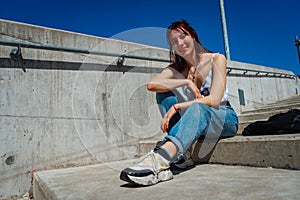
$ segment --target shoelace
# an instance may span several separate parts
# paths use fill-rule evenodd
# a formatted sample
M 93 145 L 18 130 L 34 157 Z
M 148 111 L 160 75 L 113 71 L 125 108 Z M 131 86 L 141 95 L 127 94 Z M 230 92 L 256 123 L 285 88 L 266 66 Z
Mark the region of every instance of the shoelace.
M 156 172 L 159 171 L 158 167 L 158 163 L 153 150 L 150 151 L 150 152 L 136 161 L 136 164 L 139 164 L 137 165 L 141 164 L 145 166 L 146 165 L 142 163 L 147 162 L 146 160 L 150 157 L 151 159 L 152 170 L 153 168 L 155 172 L 156 170 Z

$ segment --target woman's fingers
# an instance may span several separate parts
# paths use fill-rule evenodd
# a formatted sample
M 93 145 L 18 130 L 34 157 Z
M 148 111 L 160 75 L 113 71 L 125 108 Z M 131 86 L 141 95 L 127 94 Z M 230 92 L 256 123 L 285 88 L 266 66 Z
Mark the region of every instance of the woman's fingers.
M 192 82 L 189 86 L 189 90 L 191 91 L 195 98 L 201 98 L 202 96 L 200 93 L 200 91 L 197 86 L 193 83 Z
M 164 132 L 166 132 L 168 128 L 169 122 L 169 120 L 165 118 L 163 118 L 161 122 L 161 130 Z
M 200 94 L 199 90 L 196 95 L 196 99 L 197 99 L 204 97 Z

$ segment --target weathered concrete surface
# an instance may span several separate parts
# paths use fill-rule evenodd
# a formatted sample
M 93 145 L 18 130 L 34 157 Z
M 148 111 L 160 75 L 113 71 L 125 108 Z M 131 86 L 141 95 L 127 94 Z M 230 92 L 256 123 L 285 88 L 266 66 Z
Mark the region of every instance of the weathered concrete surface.
M 217 163 L 233 165 L 240 165 L 262 167 L 270 167 L 288 169 L 295 169 L 300 170 L 300 133 L 298 134 L 264 136 L 236 136 L 232 138 L 222 139 L 218 141 L 214 140 L 204 140 L 199 140 L 194 146 L 192 157 L 196 163 Z M 140 151 L 137 155 L 143 155 L 145 154 L 155 147 L 156 141 L 151 142 L 147 141 L 145 142 L 141 141 L 138 148 Z
M 249 72 L 243 76 L 244 71 L 233 71 L 233 73 L 227 74 L 227 82 L 229 90 L 230 99 L 232 104 L 237 112 L 241 113 L 245 111 L 256 109 L 268 104 L 299 94 L 300 88 L 300 83 L 299 79 L 292 79 L 269 76 L 256 76 L 256 72 Z M 264 66 L 250 64 L 233 61 L 228 61 L 228 67 L 247 69 L 252 70 L 257 70 L 275 72 L 289 74 L 293 74 L 292 72 Z M 239 90 L 244 91 L 245 105 L 240 105 Z
M 155 95 L 146 91 L 146 82 L 150 79 L 151 75 L 161 69 L 166 63 L 141 60 L 125 59 L 124 67 L 116 67 L 117 57 L 111 57 L 22 48 L 23 64 L 27 72 L 23 72 L 20 65 L 9 57 L 11 50 L 15 48 L 10 46 L 1 46 L 0 51 L 0 180 L 1 189 L 0 196 L 22 195 L 29 190 L 31 185 L 32 171 L 42 169 L 50 169 L 71 166 L 78 166 L 101 162 L 107 162 L 131 158 L 135 156 L 138 141 L 142 138 L 155 138 L 159 131 L 159 112 L 155 102 Z M 117 53 L 126 53 L 159 58 L 164 58 L 169 55 L 166 50 L 147 46 L 75 33 L 8 21 L 0 19 L 0 39 L 14 40 L 36 43 Z
M 239 114 L 238 119 L 239 117 L 239 125 L 238 134 L 242 134 L 242 131 L 250 124 L 257 121 L 265 121 L 269 119 L 270 117 L 280 113 L 285 113 L 293 109 L 300 109 L 300 95 L 295 95 L 293 96 L 285 99 L 266 105 L 262 106 L 257 109 L 245 111 Z
M 300 103 L 296 104 L 294 104 L 283 106 L 278 106 L 277 110 L 275 107 L 271 108 L 265 109 L 265 111 L 257 111 L 253 112 L 243 113 L 240 115 L 239 116 L 239 122 L 243 122 L 265 120 L 270 119 L 268 118 L 279 113 L 283 113 L 287 112 L 292 109 L 300 109 Z M 300 100 L 300 95 L 299 98 Z
M 149 79 L 167 65 L 167 63 L 130 59 L 125 59 L 124 66 L 120 68 L 116 65 L 118 58 L 114 57 L 102 56 L 36 49 L 22 48 L 23 62 L 18 62 L 10 58 L 11 51 L 14 47 L 1 45 L 0 52 L 0 181 L 1 188 L 0 196 L 20 195 L 26 193 L 30 188 L 33 170 L 50 169 L 71 166 L 76 166 L 134 158 L 137 153 L 138 144 L 139 140 L 151 140 L 160 138 L 159 122 L 161 118 L 155 101 L 155 94 L 146 91 L 146 84 Z M 93 50 L 114 53 L 122 53 L 168 59 L 168 50 L 116 40 L 86 35 L 4 20 L 0 20 L 0 39 Z M 263 104 L 272 102 L 295 94 L 296 81 L 284 78 L 245 76 L 239 72 L 233 72 L 228 75 L 229 94 L 232 100 L 232 104 L 238 112 L 253 108 Z M 277 69 L 231 61 L 227 66 L 253 69 L 272 70 L 277 72 L 292 73 L 287 71 Z M 246 106 L 239 106 L 238 89 L 245 91 Z M 24 66 L 26 73 L 21 70 Z
M 119 173 L 123 168 L 131 165 L 132 160 L 82 167 L 58 170 L 42 171 L 35 173 L 34 186 L 34 192 L 35 200 L 44 200 L 105 199 L 146 199 L 144 200 L 156 199 L 233 199 L 257 200 L 261 199 L 268 200 L 279 199 L 292 200 L 300 198 L 300 171 L 268 168 L 258 168 L 238 166 L 214 165 L 198 165 L 191 169 L 174 176 L 172 180 L 148 187 L 132 187 L 119 179 Z
M 271 167 L 291 169 L 296 169 L 300 170 L 300 134 L 293 134 L 289 135 L 263 136 L 251 136 L 247 137 L 243 136 L 237 136 L 232 138 L 220 140 L 213 152 L 211 157 L 209 161 L 211 163 L 219 163 L 237 165 L 260 166 L 266 167 L 271 166 Z

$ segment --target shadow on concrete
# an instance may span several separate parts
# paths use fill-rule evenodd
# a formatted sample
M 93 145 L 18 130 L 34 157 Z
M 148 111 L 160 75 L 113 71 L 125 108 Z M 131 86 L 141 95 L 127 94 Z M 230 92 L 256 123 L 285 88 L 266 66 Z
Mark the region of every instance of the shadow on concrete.
M 171 168 L 171 170 L 173 174 L 174 175 L 178 175 L 185 172 L 190 170 L 194 168 L 195 168 L 196 165 L 195 164 L 191 166 L 189 166 L 183 169 L 175 168 Z
M 0 68 L 17 68 L 22 69 L 25 73 L 27 69 L 55 70 L 62 70 L 85 71 L 92 71 L 115 72 L 121 72 L 126 73 L 124 72 L 141 73 L 160 73 L 162 69 L 163 68 L 153 67 L 139 67 L 126 65 L 108 64 L 89 63 L 71 62 L 56 61 L 40 60 L 26 59 L 20 60 L 16 60 L 9 58 L 0 58 Z
M 212 156 L 214 152 L 215 148 L 219 142 L 220 141 L 223 139 L 232 138 L 230 137 L 222 137 L 217 140 L 218 141 L 212 140 L 212 142 L 209 140 L 204 141 L 205 137 L 200 137 L 193 146 L 192 157 L 192 159 L 195 165 L 206 164 L 208 164 L 209 163 Z M 206 143 L 211 143 L 208 145 L 212 145 L 210 147 L 210 151 L 208 151 L 205 155 L 201 156 L 200 149 L 201 151 L 201 147 Z
M 152 186 L 152 185 L 147 186 L 135 184 L 136 183 L 126 183 L 122 185 L 119 187 L 128 188 L 142 188 Z

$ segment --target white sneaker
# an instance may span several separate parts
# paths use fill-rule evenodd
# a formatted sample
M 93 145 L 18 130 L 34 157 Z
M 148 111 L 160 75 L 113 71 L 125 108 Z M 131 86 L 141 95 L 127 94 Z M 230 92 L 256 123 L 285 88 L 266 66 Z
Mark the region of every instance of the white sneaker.
M 174 163 L 170 164 L 172 165 L 171 168 L 176 169 L 185 169 L 189 167 L 194 166 L 194 163 L 192 159 L 190 158 L 187 159 L 183 158 L 179 160 Z
M 169 161 L 164 158 L 159 154 L 152 151 L 151 151 L 138 162 L 138 163 L 131 167 L 127 168 L 123 170 L 122 171 L 120 175 L 120 179 L 130 183 L 134 183 L 140 185 L 152 185 L 162 181 L 166 181 L 172 179 L 173 175 L 170 169 Z
M 191 153 L 191 149 L 189 149 L 185 154 L 180 156 L 176 161 L 171 164 L 171 169 L 185 169 L 189 167 L 194 166 L 194 162 L 193 162 Z

